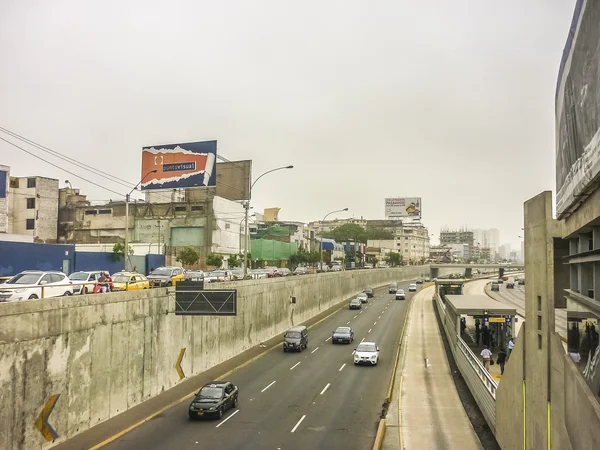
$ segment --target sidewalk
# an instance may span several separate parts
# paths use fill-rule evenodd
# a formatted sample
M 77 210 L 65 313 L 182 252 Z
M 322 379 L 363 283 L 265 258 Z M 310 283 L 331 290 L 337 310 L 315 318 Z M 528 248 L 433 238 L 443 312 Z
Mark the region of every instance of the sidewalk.
M 387 429 L 383 449 L 389 450 L 402 448 L 409 450 L 425 449 L 466 450 L 483 448 L 468 418 L 457 393 L 447 359 L 432 302 L 433 288 L 426 288 L 414 297 L 408 321 L 404 345 L 405 354 L 402 359 L 395 385 L 393 399 L 386 419 Z

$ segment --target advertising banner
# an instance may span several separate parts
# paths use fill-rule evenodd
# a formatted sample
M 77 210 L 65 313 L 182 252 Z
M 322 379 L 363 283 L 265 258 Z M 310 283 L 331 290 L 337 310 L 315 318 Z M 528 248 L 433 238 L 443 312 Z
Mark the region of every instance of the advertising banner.
M 196 187 L 205 187 L 216 186 L 216 162 L 217 140 L 200 142 L 144 147 L 142 151 L 142 176 L 141 190 Z M 157 173 L 150 173 L 155 169 Z
M 386 220 L 406 218 L 406 217 L 421 218 L 422 211 L 421 210 L 421 198 L 415 197 L 398 197 L 394 198 L 385 198 L 385 216 Z
M 556 206 L 558 217 L 563 218 L 569 215 L 597 186 L 600 173 L 600 15 L 600 1 L 578 0 L 575 7 L 575 11 L 560 65 L 556 94 Z

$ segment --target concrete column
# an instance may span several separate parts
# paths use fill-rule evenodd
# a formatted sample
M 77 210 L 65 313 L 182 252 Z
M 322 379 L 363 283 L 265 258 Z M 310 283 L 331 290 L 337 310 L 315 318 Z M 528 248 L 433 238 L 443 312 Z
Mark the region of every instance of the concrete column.
M 430 269 L 431 277 L 432 279 L 440 277 L 439 276 L 439 269 L 437 268 L 432 268 Z
M 592 234 L 593 236 L 593 249 L 600 249 L 600 227 L 594 227 L 593 230 Z
M 580 289 L 580 293 L 583 295 L 588 296 L 588 291 L 593 288 L 593 280 L 592 276 L 593 276 L 591 269 L 591 264 L 579 264 Z
M 600 301 L 600 262 L 596 262 L 595 264 L 594 262 L 593 275 L 593 280 L 594 298 L 596 301 Z

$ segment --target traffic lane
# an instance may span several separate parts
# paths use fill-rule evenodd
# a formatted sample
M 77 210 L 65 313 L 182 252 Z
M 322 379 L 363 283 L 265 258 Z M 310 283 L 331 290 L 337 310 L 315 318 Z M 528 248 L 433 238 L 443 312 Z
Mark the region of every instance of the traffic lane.
M 391 300 L 388 314 L 382 315 L 364 340 L 376 342 L 380 349 L 380 362 L 375 366 L 354 366 L 352 354 L 348 353 L 347 365 L 328 390 L 327 397 L 322 404 L 309 409 L 299 429 L 303 431 L 297 438 L 298 448 L 324 448 L 335 450 L 372 448 L 375 438 L 382 408 L 387 392 L 404 321 L 407 311 L 408 301 Z
M 130 432 L 126 435 L 110 444 L 105 448 L 126 449 L 142 446 L 150 448 L 177 448 L 188 445 L 194 441 L 197 427 L 191 429 L 187 416 L 189 402 L 183 402 Z M 253 399 L 254 395 L 273 381 L 284 378 L 290 369 L 308 355 L 313 355 L 305 350 L 301 353 L 286 353 L 284 358 L 282 350 L 276 349 L 236 372 L 228 379 L 240 386 L 241 396 L 240 406 L 243 402 L 245 397 Z M 327 348 L 327 338 L 331 336 L 331 327 L 336 327 L 338 323 L 346 319 L 353 320 L 356 310 L 352 311 L 343 309 L 314 327 L 309 333 L 309 350 L 313 351 L 317 346 L 322 344 Z M 357 319 L 365 318 L 376 313 L 376 309 L 371 309 L 372 313 L 368 313 L 369 309 L 365 308 Z M 251 403 L 252 407 L 247 414 L 261 414 L 259 405 Z M 381 289 L 376 292 L 376 300 L 383 295 L 385 290 Z M 377 303 L 370 299 L 368 306 L 374 307 Z M 176 435 L 172 434 L 172 429 L 178 429 Z M 293 389 L 302 389 L 300 384 Z M 223 436 L 216 436 L 217 441 Z M 301 364 L 293 370 L 300 369 Z M 255 405 L 258 410 L 254 411 Z

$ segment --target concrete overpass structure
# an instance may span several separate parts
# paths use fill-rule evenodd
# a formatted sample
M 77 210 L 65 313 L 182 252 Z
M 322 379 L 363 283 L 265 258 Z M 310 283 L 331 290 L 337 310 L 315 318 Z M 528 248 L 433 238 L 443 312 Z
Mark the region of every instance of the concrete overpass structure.
M 440 263 L 431 263 L 430 268 L 431 278 L 438 278 L 440 274 L 440 269 L 444 269 L 446 271 L 453 269 L 464 269 L 465 275 L 469 279 L 472 273 L 472 269 L 498 269 L 499 274 L 503 270 L 509 269 L 524 270 L 524 264 L 513 264 L 477 263 L 473 264 L 467 263 L 446 263 L 448 264 Z

